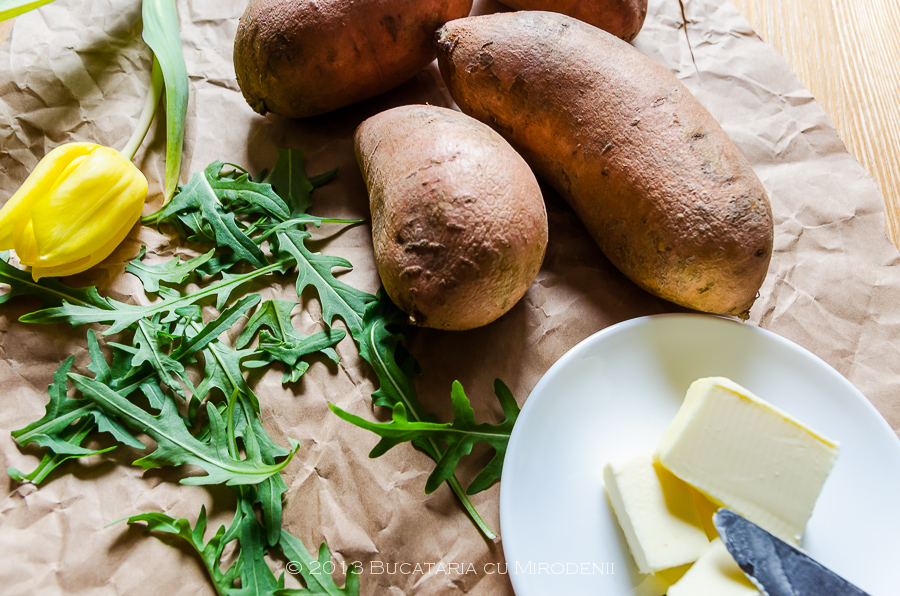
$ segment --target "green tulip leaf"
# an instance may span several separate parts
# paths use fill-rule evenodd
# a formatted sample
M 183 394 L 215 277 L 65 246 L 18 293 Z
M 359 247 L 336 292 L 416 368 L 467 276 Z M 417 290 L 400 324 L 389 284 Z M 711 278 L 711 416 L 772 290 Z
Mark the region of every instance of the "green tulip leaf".
M 0 21 L 6 20 L 17 16 L 50 3 L 54 0 L 0 0 Z
M 189 80 L 182 49 L 178 16 L 175 0 L 143 0 L 142 5 L 143 27 L 143 38 L 154 54 L 160 66 L 165 84 L 166 104 L 166 132 L 167 138 L 166 149 L 165 202 L 169 201 L 174 194 L 178 185 L 182 158 L 185 124 L 189 94 Z

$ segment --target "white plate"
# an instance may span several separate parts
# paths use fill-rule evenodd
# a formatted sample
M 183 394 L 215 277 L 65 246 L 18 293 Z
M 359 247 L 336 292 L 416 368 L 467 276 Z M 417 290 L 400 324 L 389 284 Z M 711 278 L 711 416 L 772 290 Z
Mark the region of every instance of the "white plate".
M 900 442 L 887 423 L 861 393 L 829 365 L 806 350 L 770 332 L 714 316 L 686 314 L 643 317 L 612 326 L 583 341 L 552 366 L 531 393 L 513 431 L 503 469 L 500 497 L 500 518 L 507 569 L 517 596 L 660 596 L 666 586 L 638 573 L 605 494 L 601 468 L 608 461 L 653 449 L 679 407 L 690 382 L 705 376 L 726 376 L 808 424 L 821 433 L 842 443 L 839 459 L 820 496 L 802 544 L 815 558 L 875 596 L 897 594 L 897 565 L 900 560 Z

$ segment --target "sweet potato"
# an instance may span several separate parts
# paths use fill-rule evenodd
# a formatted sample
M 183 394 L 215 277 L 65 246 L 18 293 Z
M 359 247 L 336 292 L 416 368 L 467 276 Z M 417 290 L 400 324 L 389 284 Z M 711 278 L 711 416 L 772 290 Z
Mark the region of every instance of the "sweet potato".
M 408 314 L 413 324 L 442 329 L 469 329 L 490 323 L 511 308 L 523 295 L 541 267 L 548 237 L 547 217 L 540 189 L 528 165 L 497 132 L 458 111 L 431 106 L 402 106 L 377 115 L 363 122 L 355 133 L 355 151 L 369 192 L 376 265 L 384 287 L 393 301 Z
M 453 98 L 464 112 L 484 121 L 504 135 L 542 177 L 564 196 L 611 262 L 643 288 L 663 298 L 697 310 L 746 317 L 765 276 L 772 252 L 773 230 L 771 210 L 765 190 L 749 164 L 708 111 L 669 71 L 622 40 L 574 19 L 554 13 L 525 11 L 461 19 L 447 23 L 436 36 L 440 69 Z
M 602 29 L 626 41 L 630 41 L 641 31 L 647 12 L 648 0 L 499 0 L 504 4 L 518 10 L 532 10 L 556 12 L 575 18 Z
M 466 16 L 472 8 L 471 0 L 251 0 L 239 23 L 234 46 L 234 64 L 239 86 L 249 105 L 260 114 L 270 112 L 289 117 L 307 117 L 327 112 L 383 93 L 411 77 L 434 59 L 433 36 L 439 26 L 449 20 Z

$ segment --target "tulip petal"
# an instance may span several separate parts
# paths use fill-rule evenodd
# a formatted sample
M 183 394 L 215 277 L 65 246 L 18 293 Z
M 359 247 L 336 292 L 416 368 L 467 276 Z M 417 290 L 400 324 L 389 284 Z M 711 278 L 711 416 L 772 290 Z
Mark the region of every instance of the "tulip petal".
M 86 257 L 71 262 L 59 264 L 37 265 L 33 266 L 31 271 L 33 279 L 37 281 L 42 277 L 59 277 L 76 274 L 91 268 L 107 258 L 125 238 L 134 226 L 138 219 L 142 210 L 143 203 L 135 204 L 133 212 L 126 219 L 131 222 L 124 225 L 109 236 L 108 240 L 93 253 Z
M 32 223 L 29 218 L 24 223 L 17 226 L 13 232 L 13 244 L 19 260 L 23 265 L 30 266 L 38 259 L 39 254 L 32 227 Z
M 86 257 L 73 262 L 55 265 L 45 266 L 36 265 L 32 267 L 31 272 L 33 279 L 37 281 L 44 277 L 63 277 L 76 274 L 86 270 L 90 267 L 88 264 L 90 257 Z
M 88 157 L 69 170 L 50 193 L 37 199 L 31 209 L 35 238 L 40 256 L 37 263 L 44 267 L 80 260 L 91 255 L 108 243 L 112 234 L 123 228 L 130 229 L 139 215 L 148 189 L 145 177 L 133 164 L 116 151 L 105 147 L 97 146 Z
M 90 143 L 68 143 L 55 148 L 42 158 L 20 187 L 0 209 L 0 250 L 14 248 L 14 231 L 25 224 L 30 218 L 31 208 L 38 197 L 46 195 L 55 184 L 61 173 L 65 171 L 73 160 L 79 157 L 88 155 L 97 145 Z

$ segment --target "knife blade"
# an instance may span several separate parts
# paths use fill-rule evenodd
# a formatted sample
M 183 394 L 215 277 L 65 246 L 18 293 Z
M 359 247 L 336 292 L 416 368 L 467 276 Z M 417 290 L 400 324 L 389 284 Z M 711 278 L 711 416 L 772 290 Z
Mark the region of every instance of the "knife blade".
M 799 550 L 727 508 L 721 508 L 713 515 L 713 522 L 727 549 L 748 578 L 767 596 L 870 596 L 865 592 L 839 576 Z

